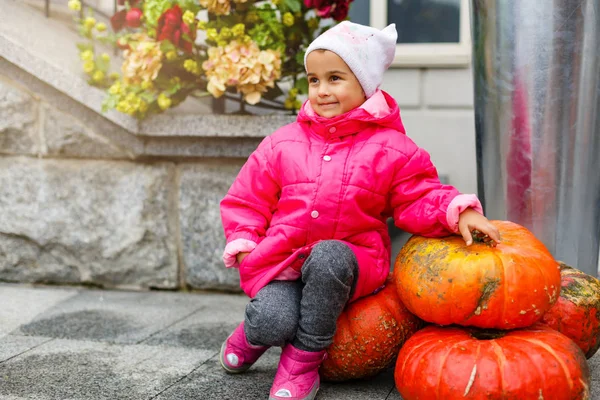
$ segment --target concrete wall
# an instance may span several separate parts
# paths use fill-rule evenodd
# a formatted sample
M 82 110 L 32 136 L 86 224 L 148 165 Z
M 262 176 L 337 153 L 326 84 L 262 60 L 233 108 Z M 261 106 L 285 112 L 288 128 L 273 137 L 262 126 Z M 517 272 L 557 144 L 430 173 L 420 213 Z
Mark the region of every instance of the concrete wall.
M 447 175 L 449 183 L 466 193 L 476 193 L 477 189 L 476 177 L 475 132 L 473 107 L 472 72 L 470 68 L 452 69 L 398 69 L 389 69 L 385 76 L 382 88 L 395 97 L 400 106 L 407 133 L 418 144 L 426 149 L 431 155 L 440 175 Z

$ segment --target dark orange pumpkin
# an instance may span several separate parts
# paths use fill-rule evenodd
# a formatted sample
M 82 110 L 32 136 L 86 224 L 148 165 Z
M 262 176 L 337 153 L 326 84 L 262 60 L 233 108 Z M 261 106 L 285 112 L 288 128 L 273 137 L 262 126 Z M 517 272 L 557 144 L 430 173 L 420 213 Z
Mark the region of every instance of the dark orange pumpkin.
M 392 280 L 388 279 L 385 286 L 380 292 L 360 299 L 348 305 L 338 319 L 336 331 L 332 343 L 327 350 L 327 357 L 321 366 L 320 371 L 323 380 L 338 381 L 370 377 L 375 375 L 392 364 L 397 355 L 400 348 L 407 339 L 422 326 L 422 321 L 408 311 L 400 301 Z
M 585 354 L 587 358 L 591 358 L 596 352 L 600 346 L 600 280 L 577 269 L 560 262 L 561 280 L 561 294 L 556 304 L 547 312 L 543 315 L 542 322 L 570 338 L 578 344 Z
M 443 325 L 455 324 L 488 328 L 509 329 L 529 326 L 541 319 L 542 315 L 555 303 L 560 293 L 560 272 L 556 262 L 545 246 L 524 227 L 508 221 L 491 221 L 500 231 L 502 242 L 496 248 L 483 242 L 476 242 L 467 247 L 462 237 L 430 238 L 414 236 L 407 242 L 398 255 L 393 272 L 401 300 L 410 311 L 425 321 Z
M 539 323 L 531 327 L 509 331 L 485 331 L 474 328 L 429 326 L 414 334 L 404 345 L 399 353 L 394 372 L 396 386 L 404 400 L 505 399 L 534 399 L 581 400 L 590 398 L 590 376 L 585 357 L 581 350 L 572 340 L 545 325 Z

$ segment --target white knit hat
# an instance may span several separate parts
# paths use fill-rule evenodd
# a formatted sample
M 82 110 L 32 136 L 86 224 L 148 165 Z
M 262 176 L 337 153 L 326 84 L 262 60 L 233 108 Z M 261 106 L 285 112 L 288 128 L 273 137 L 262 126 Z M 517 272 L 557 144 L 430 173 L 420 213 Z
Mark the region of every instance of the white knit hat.
M 382 30 L 346 21 L 343 21 L 317 37 L 307 48 L 304 59 L 305 67 L 307 57 L 311 51 L 320 49 L 332 51 L 344 60 L 359 81 L 367 97 L 372 96 L 376 91 L 382 82 L 383 74 L 391 64 L 395 55 L 397 35 L 395 24 L 391 24 Z

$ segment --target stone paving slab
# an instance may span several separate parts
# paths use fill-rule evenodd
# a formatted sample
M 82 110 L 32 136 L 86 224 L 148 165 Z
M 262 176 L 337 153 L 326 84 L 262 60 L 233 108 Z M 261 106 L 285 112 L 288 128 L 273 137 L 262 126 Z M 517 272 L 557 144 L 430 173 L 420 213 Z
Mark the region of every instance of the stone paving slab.
M 28 399 L 105 399 L 109 400 L 122 399 L 147 399 L 152 398 L 189 374 L 196 368 L 215 354 L 211 351 L 199 350 L 191 352 L 186 349 L 166 346 L 126 345 L 117 345 L 96 342 L 54 339 L 18 356 L 0 364 L 0 398 L 5 395 L 18 396 Z
M 227 375 L 219 365 L 218 353 L 221 342 L 242 319 L 247 300 L 245 296 L 234 294 L 155 292 L 123 292 L 98 290 L 45 288 L 0 284 L 0 302 L 11 305 L 0 311 L 0 324 L 6 334 L 0 337 L 0 400 L 53 400 L 146 399 L 150 400 L 207 399 L 255 400 L 266 399 L 276 370 L 281 348 L 272 348 L 244 375 Z M 394 385 L 393 366 L 370 380 L 337 383 L 323 382 L 317 400 L 402 400 Z M 592 377 L 591 400 L 600 400 L 600 354 L 588 361 Z
M 32 321 L 18 328 L 16 334 L 31 336 L 45 336 L 55 338 L 102 341 L 124 344 L 134 344 L 142 341 L 180 320 L 184 319 L 203 307 L 202 296 L 189 295 L 167 292 L 132 292 L 85 290 L 66 301 L 48 309 Z
M 207 294 L 202 296 L 201 301 L 202 307 L 185 319 L 172 325 L 144 341 L 145 344 L 161 344 L 191 348 L 203 348 L 218 351 L 223 341 L 243 319 L 245 307 L 248 300 L 244 295 L 229 295 Z
M 1 285 L 0 290 L 0 337 L 29 322 L 37 315 L 43 312 L 54 305 L 77 294 L 76 289 L 38 288 L 14 285 Z
M 8 335 L 0 339 L 0 364 L 10 359 L 18 356 L 53 339 L 50 338 L 40 337 L 28 337 L 22 336 Z

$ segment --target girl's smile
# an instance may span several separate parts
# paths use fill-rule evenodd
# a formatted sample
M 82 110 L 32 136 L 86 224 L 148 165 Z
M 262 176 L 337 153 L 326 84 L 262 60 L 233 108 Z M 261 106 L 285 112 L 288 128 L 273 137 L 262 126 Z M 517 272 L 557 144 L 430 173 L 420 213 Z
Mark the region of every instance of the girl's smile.
M 346 63 L 336 53 L 326 50 L 315 50 L 308 55 L 306 65 L 309 84 L 309 100 L 313 109 L 318 115 L 328 118 L 343 114 L 362 105 L 366 99 L 363 89 L 356 77 Z

